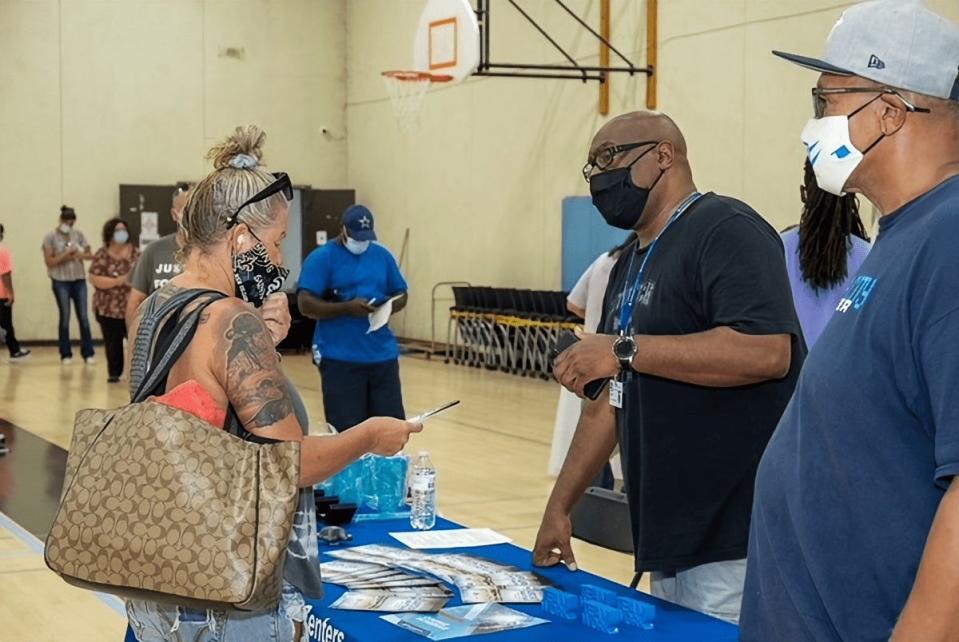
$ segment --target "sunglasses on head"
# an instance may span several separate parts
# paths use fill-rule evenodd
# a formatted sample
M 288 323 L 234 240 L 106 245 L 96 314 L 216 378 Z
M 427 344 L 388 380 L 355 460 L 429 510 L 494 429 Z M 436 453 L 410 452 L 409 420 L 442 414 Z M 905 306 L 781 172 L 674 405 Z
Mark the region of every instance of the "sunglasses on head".
M 284 172 L 272 173 L 276 180 L 257 193 L 238 207 L 232 215 L 227 218 L 227 229 L 231 228 L 237 224 L 240 212 L 246 207 L 255 203 L 265 200 L 278 193 L 282 193 L 286 201 L 291 201 L 294 195 L 290 177 Z

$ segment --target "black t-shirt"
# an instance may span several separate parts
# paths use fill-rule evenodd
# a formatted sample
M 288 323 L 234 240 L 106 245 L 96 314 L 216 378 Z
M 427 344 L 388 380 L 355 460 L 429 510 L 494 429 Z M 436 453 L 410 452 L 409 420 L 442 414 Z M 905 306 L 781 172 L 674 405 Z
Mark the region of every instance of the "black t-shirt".
M 738 200 L 709 193 L 699 198 L 662 234 L 646 266 L 643 284 L 633 311 L 631 335 L 689 335 L 725 325 L 746 335 L 791 334 L 793 356 L 789 373 L 784 379 L 731 388 L 712 388 L 630 372 L 625 376 L 623 408 L 617 411 L 617 427 L 633 529 L 636 571 L 673 571 L 702 564 L 745 557 L 755 474 L 761 455 L 792 394 L 806 351 L 792 299 L 780 237 L 753 209 Z M 633 283 L 647 248 L 623 251 L 610 277 L 599 331 L 618 335 L 622 292 Z

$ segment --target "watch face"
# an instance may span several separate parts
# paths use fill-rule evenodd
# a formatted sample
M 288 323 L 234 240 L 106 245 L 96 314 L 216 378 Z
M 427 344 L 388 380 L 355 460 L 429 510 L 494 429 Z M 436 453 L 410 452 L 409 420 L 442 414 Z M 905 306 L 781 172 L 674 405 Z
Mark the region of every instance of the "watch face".
M 614 354 L 619 358 L 629 358 L 633 356 L 634 348 L 634 343 L 626 338 L 619 338 L 614 344 Z

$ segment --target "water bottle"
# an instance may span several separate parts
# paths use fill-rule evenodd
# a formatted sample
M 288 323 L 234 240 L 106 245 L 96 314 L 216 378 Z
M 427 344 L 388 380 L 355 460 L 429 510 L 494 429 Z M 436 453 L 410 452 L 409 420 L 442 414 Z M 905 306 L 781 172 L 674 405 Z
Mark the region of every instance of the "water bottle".
M 419 530 L 428 530 L 434 528 L 436 517 L 436 471 L 426 451 L 420 451 L 413 465 L 411 486 L 412 502 L 410 522 L 412 528 Z

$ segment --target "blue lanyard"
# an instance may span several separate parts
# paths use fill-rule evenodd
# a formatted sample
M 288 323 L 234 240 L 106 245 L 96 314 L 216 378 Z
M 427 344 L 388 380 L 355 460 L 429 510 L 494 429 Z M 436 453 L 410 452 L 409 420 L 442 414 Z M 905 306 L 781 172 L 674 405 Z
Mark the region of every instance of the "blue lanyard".
M 682 202 L 660 232 L 650 244 L 646 252 L 631 288 L 623 293 L 621 304 L 619 329 L 621 335 L 625 335 L 630 324 L 634 307 L 638 296 L 642 288 L 646 267 L 658 241 L 673 223 L 702 195 L 697 190 Z M 631 249 L 631 254 L 626 273 L 627 282 L 631 273 L 635 251 Z

